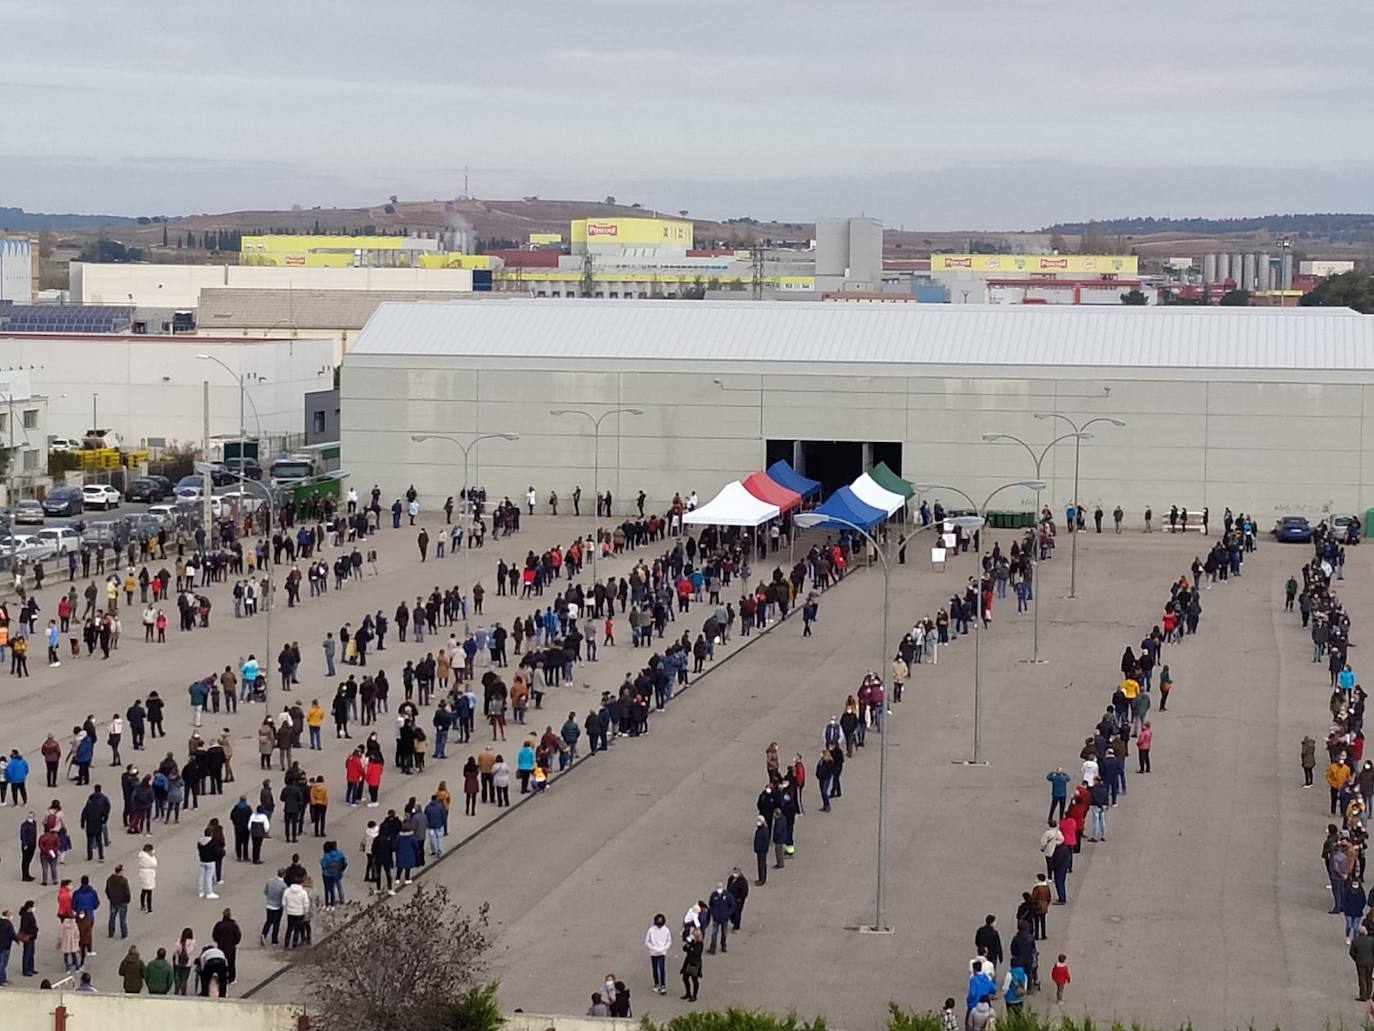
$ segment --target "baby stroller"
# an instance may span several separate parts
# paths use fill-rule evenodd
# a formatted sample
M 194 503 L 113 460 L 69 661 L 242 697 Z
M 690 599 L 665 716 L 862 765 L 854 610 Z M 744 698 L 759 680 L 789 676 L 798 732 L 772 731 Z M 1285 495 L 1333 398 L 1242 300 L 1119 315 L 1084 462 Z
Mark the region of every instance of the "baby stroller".
M 251 702 L 265 703 L 267 699 L 267 676 L 260 672 L 253 682 L 251 693 Z

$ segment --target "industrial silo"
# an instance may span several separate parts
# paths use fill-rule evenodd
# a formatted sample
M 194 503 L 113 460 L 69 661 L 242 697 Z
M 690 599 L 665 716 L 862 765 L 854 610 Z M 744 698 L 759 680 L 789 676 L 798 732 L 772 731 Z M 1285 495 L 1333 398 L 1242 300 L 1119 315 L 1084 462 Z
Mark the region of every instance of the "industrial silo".
M 1238 284 L 1240 289 L 1247 290 L 1253 289 L 1256 276 L 1256 255 L 1253 253 L 1247 253 L 1243 255 L 1243 264 L 1241 282 Z
M 1271 284 L 1272 280 L 1271 257 L 1268 253 L 1260 253 L 1258 261 L 1257 270 L 1256 290 L 1266 293 L 1272 289 Z
M 1211 284 L 1217 282 L 1217 256 L 1214 252 L 1210 252 L 1204 255 L 1203 262 L 1203 280 L 1204 284 Z
M 1293 258 L 1291 252 L 1285 251 L 1282 258 L 1281 271 L 1281 290 L 1288 291 L 1292 289 L 1293 279 Z
M 1237 288 L 1241 288 L 1240 285 L 1243 275 L 1243 263 L 1244 257 L 1242 253 L 1237 252 L 1232 254 L 1231 261 L 1231 276 L 1235 283 Z
M 1230 278 L 1231 257 L 1228 253 L 1222 252 L 1217 257 L 1216 279 L 1212 282 L 1218 283 L 1222 283 Z

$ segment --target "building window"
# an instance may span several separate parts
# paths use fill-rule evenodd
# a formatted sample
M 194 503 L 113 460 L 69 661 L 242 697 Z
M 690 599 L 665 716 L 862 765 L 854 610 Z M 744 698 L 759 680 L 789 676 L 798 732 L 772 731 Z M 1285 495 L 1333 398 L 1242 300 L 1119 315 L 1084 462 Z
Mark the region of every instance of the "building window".
M 33 450 L 27 450 L 23 452 L 22 468 L 25 473 L 32 473 L 38 470 L 39 451 Z
M 0 433 L 4 433 L 8 428 L 8 414 L 0 411 Z
M 312 413 L 313 423 L 313 432 L 317 434 L 321 434 L 325 432 L 326 424 L 326 413 L 323 411 L 316 411 Z
M 32 409 L 30 410 L 24 410 L 22 414 L 22 424 L 25 429 L 33 429 L 37 428 L 38 422 L 38 410 Z

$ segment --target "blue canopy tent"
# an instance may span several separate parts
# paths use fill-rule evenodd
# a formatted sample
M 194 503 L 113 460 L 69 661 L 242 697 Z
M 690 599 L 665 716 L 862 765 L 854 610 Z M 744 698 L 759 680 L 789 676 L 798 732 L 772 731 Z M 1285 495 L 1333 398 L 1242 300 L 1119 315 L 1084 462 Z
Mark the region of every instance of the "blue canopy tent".
M 768 467 L 767 474 L 770 479 L 789 490 L 793 491 L 805 498 L 817 493 L 821 487 L 820 482 L 801 475 L 785 460 L 779 460 Z
M 866 530 L 888 518 L 888 513 L 870 505 L 859 499 L 850 487 L 844 486 L 835 491 L 824 503 L 813 510 L 814 515 L 839 517 L 847 522 L 832 521 L 821 522 L 814 525 L 823 528 L 848 529 L 848 522 Z

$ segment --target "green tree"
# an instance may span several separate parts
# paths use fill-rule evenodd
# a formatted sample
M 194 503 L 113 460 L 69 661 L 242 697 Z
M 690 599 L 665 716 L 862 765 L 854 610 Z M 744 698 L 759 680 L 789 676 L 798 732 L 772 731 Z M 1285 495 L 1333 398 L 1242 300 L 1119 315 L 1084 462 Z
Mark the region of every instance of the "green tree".
M 1324 306 L 1347 307 L 1364 314 L 1374 314 L 1374 275 L 1357 270 L 1330 277 L 1300 298 L 1299 304 L 1305 306 Z
M 1248 290 L 1232 289 L 1223 294 L 1218 303 L 1222 306 L 1249 306 L 1250 294 Z
M 1148 297 L 1138 288 L 1133 288 L 1128 292 L 1120 295 L 1120 300 L 1123 305 L 1134 306 L 1143 306 L 1148 304 Z

